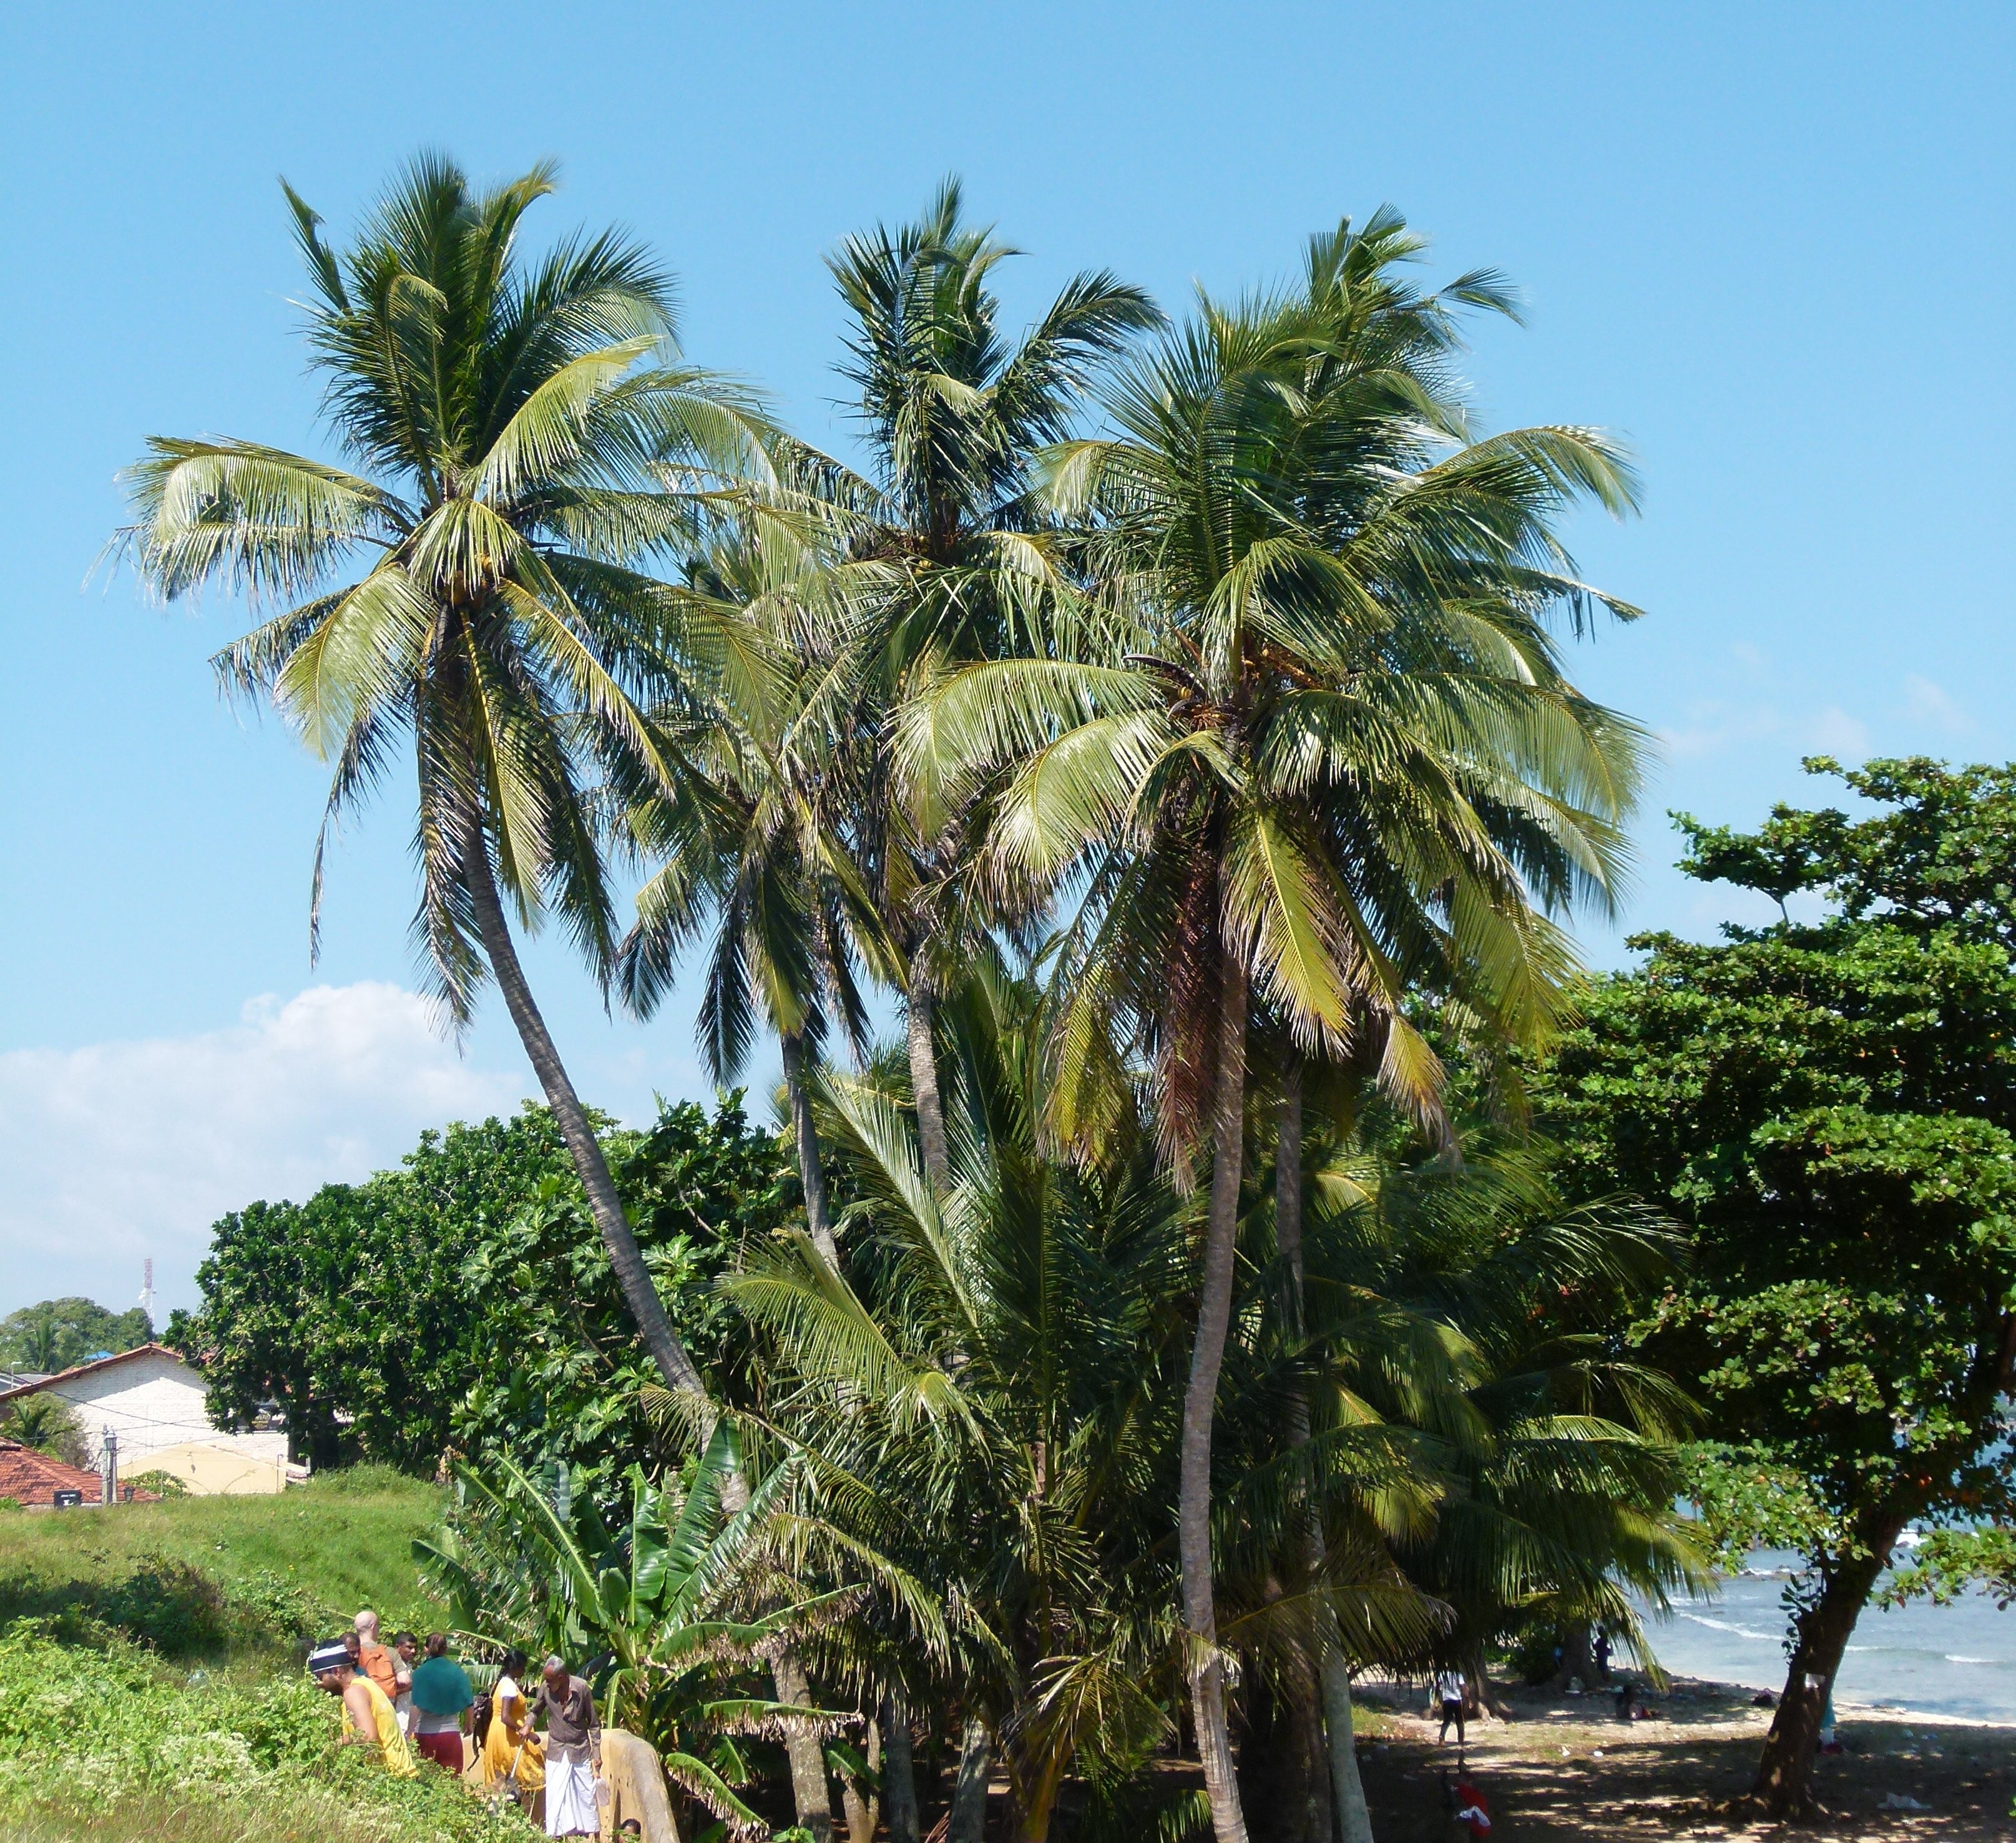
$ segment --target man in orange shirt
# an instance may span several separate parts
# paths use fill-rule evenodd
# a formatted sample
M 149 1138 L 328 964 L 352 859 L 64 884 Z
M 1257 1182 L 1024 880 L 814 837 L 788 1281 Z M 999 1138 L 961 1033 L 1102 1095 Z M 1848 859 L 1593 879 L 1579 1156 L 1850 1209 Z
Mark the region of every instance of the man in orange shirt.
M 354 1637 L 357 1669 L 379 1686 L 390 1701 L 397 1701 L 397 1664 L 391 1652 L 379 1643 L 379 1621 L 376 1612 L 366 1608 L 355 1616 Z

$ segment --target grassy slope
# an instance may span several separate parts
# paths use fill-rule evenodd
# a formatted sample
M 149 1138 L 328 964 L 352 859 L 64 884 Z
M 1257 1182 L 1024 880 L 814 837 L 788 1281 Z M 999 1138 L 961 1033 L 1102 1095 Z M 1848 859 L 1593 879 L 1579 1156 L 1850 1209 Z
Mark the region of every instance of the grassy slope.
M 44 1514 L 0 1514 L 0 1632 L 16 1612 L 47 1614 L 164 1563 L 189 1566 L 227 1590 L 278 1578 L 334 1612 L 373 1605 L 387 1622 L 423 1629 L 444 1622 L 445 1611 L 423 1592 L 409 1553 L 412 1540 L 435 1527 L 445 1505 L 441 1490 L 379 1467 L 329 1474 L 279 1497 L 185 1499 Z M 426 1783 L 368 1788 L 383 1795 L 362 1801 L 333 1785 L 300 1780 L 241 1787 L 227 1799 L 211 1788 L 135 1789 L 123 1800 L 23 1780 L 0 1743 L 0 1843 L 409 1843 L 412 1838 L 459 1837 L 481 1828 L 480 1807 Z M 298 1653 L 268 1639 L 231 1648 L 228 1670 L 207 1680 L 249 1689 L 298 1672 Z M 159 1666 L 164 1684 L 179 1683 L 187 1661 Z M 520 1834 L 510 1823 L 484 1831 Z
M 44 1587 L 117 1581 L 146 1560 L 182 1561 L 227 1587 L 267 1575 L 278 1576 L 332 1609 L 378 1608 L 387 1622 L 422 1626 L 440 1621 L 445 1611 L 423 1591 L 410 1553 L 411 1541 L 434 1527 L 445 1504 L 440 1488 L 376 1467 L 330 1474 L 277 1497 L 193 1498 L 48 1514 L 0 1514 L 0 1582 L 26 1578 Z

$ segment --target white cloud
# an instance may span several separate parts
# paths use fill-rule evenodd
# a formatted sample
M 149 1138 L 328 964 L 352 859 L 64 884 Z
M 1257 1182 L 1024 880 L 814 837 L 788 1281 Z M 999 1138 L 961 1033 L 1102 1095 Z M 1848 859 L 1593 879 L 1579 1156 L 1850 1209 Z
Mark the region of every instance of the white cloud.
M 0 1312 L 41 1297 L 81 1292 L 121 1309 L 139 1292 L 142 1258 L 153 1255 L 164 1305 L 195 1303 L 192 1276 L 217 1217 L 255 1199 L 301 1198 L 325 1182 L 355 1179 L 398 1160 L 423 1128 L 514 1108 L 531 1078 L 474 1068 L 434 1030 L 427 1001 L 397 986 L 376 982 L 310 988 L 284 1002 L 269 995 L 249 1002 L 235 1027 L 182 1038 L 110 1042 L 72 1050 L 24 1049 L 0 1053 Z
M 1660 731 L 1660 739 L 1672 759 L 1716 756 L 1741 745 L 1772 736 L 1780 732 L 1784 722 L 1778 711 L 1769 705 L 1734 706 L 1719 700 L 1704 700 L 1690 707 L 1687 725 Z
M 1921 675 L 1908 675 L 1903 682 L 1906 695 L 1905 715 L 1911 720 L 1929 725 L 1949 734 L 1963 734 L 1974 729 L 1972 719 L 1938 683 Z
M 1816 753 L 1857 760 L 1867 755 L 1870 747 L 1867 726 L 1838 707 L 1831 706 L 1820 713 L 1806 727 L 1811 747 Z

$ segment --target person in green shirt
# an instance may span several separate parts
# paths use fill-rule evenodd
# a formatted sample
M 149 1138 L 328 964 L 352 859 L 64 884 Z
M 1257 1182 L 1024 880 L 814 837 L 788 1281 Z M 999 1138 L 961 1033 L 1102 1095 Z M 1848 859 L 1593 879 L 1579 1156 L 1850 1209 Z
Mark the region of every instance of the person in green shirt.
M 414 1712 L 415 1744 L 420 1755 L 458 1776 L 466 1767 L 464 1739 L 468 1732 L 474 1690 L 461 1665 L 447 1655 L 446 1635 L 434 1632 L 425 1640 L 425 1659 L 414 1666 L 412 1675 L 412 1701 Z

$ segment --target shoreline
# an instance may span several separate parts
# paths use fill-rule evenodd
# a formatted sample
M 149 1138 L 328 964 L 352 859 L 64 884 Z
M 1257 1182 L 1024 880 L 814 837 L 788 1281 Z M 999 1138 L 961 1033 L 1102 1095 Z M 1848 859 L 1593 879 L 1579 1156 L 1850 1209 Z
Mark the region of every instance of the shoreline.
M 1506 1843 L 1649 1842 L 1678 1835 L 1704 1840 L 1782 1837 L 1782 1829 L 1730 1815 L 1731 1805 L 1750 1789 L 1774 1711 L 1754 1706 L 1755 1688 L 1723 1680 L 1674 1675 L 1665 1690 L 1648 1693 L 1652 1719 L 1627 1724 L 1617 1719 L 1603 1690 L 1575 1698 L 1549 1688 L 1492 1683 L 1492 1695 L 1511 1719 L 1487 1715 L 1469 1723 L 1465 1748 L 1439 1744 L 1420 1684 L 1369 1679 L 1357 1686 L 1369 1731 L 1360 1734 L 1359 1758 L 1380 1843 L 1447 1843 L 1447 1787 L 1459 1771 L 1485 1797 Z M 1819 1834 L 1838 1838 L 1975 1843 L 2011 1838 L 2016 1789 L 2016 1723 L 1845 1701 L 1836 1705 L 1841 1751 L 1816 1757 L 1812 1784 L 1823 1817 Z
M 1837 1722 L 1910 1722 L 1920 1725 L 2016 1733 L 2016 1716 L 1959 1714 L 1895 1703 L 1836 1698 Z M 1777 1697 L 1783 1683 L 1760 1684 L 1731 1678 L 1708 1678 L 1676 1672 L 1667 1672 L 1668 1690 L 1651 1692 L 1652 1701 L 1675 1694 L 1747 1701 L 1765 1690 Z M 1368 1676 L 1354 1683 L 1354 1694 L 1384 1713 L 1404 1714 L 1425 1701 L 1425 1688 L 1407 1680 Z M 1564 1707 L 1579 1703 L 1593 1708 L 1615 1692 L 1615 1672 L 1612 1683 L 1575 1697 L 1567 1692 L 1514 1686 L 1516 1691 L 1558 1699 Z M 1505 1687 L 1494 1680 L 1494 1693 L 1505 1694 Z M 1650 1674 L 1640 1668 L 1633 1673 L 1641 1680 Z M 1591 1714 L 1592 1725 L 1608 1718 Z M 1773 1712 L 1759 1708 L 1760 1715 Z
M 2016 1720 L 1953 1715 L 1940 1712 L 1905 1708 L 1897 1704 L 1842 1701 L 1836 1702 L 1837 1723 L 1853 1720 L 1860 1722 L 1910 1722 L 1921 1726 L 1960 1728 L 2016 1733 Z

